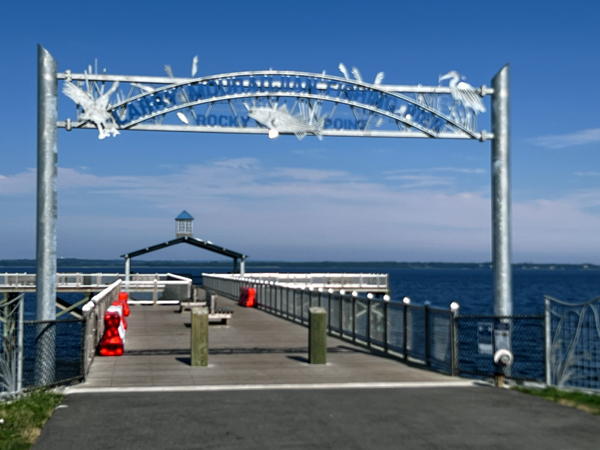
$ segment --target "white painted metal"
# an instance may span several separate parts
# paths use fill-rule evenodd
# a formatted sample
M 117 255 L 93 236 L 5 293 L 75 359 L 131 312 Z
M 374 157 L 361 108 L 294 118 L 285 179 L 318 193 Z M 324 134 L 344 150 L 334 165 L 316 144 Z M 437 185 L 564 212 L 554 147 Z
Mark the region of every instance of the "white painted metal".
M 203 274 L 205 276 L 222 280 L 237 280 L 242 281 L 246 280 L 256 282 L 271 283 L 285 287 L 303 289 L 322 289 L 347 290 L 363 292 L 389 292 L 389 278 L 388 274 L 358 274 L 336 273 L 248 273 L 243 275 L 239 274 Z

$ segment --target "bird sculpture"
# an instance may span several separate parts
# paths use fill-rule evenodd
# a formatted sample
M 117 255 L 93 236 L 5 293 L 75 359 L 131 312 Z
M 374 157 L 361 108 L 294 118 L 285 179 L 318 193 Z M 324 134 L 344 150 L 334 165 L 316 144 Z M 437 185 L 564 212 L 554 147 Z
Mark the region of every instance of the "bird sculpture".
M 364 81 L 360 72 L 356 67 L 352 67 L 351 73 L 355 80 L 362 83 Z M 340 71 L 348 81 L 351 79 L 350 74 L 344 64 L 340 63 L 338 67 Z M 384 72 L 380 72 L 376 75 L 373 85 L 380 85 L 384 78 Z
M 92 94 L 83 90 L 71 82 L 66 82 L 63 88 L 63 93 L 73 100 L 76 104 L 81 106 L 83 111 L 79 116 L 80 120 L 93 122 L 98 129 L 99 133 L 98 139 L 103 139 L 111 135 L 115 136 L 119 134 L 117 125 L 112 115 L 108 112 L 108 108 L 111 95 L 118 89 L 119 82 L 115 81 L 109 90 L 95 99 Z
M 449 87 L 455 102 L 460 102 L 465 108 L 469 108 L 476 114 L 485 112 L 486 109 L 481 98 L 477 92 L 477 89 L 470 85 L 470 84 L 463 81 L 458 82 L 461 79 L 465 80 L 465 77 L 455 71 L 451 71 L 439 77 L 440 84 L 444 80 L 449 79 Z

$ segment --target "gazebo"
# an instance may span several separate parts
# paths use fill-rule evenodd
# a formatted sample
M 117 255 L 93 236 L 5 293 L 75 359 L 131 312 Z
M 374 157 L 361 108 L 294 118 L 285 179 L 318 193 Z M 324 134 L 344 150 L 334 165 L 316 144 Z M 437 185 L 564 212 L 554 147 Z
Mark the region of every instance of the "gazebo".
M 175 245 L 185 243 L 229 257 L 233 258 L 233 273 L 245 274 L 245 260 L 248 256 L 214 244 L 210 241 L 205 241 L 193 236 L 193 218 L 188 212 L 184 210 L 175 218 L 176 226 L 176 239 L 164 242 L 122 255 L 120 256 L 125 258 L 125 281 L 128 285 L 130 279 L 131 265 L 131 258 L 139 256 Z

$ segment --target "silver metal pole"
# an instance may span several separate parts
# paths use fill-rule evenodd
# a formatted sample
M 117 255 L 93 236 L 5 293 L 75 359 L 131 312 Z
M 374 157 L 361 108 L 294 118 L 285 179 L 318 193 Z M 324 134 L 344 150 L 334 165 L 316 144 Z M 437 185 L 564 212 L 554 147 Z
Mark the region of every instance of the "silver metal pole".
M 126 257 L 125 262 L 125 292 L 129 293 L 130 278 L 131 266 L 131 259 L 128 257 Z
M 548 387 L 552 385 L 551 357 L 551 318 L 550 303 L 550 299 L 546 297 L 545 300 L 545 365 L 545 380 Z
M 57 63 L 47 50 L 38 45 L 38 129 L 37 156 L 38 160 L 37 177 L 37 246 L 36 255 L 37 259 L 36 286 L 36 320 L 54 320 L 56 316 L 56 285 L 57 263 L 56 257 L 57 239 L 56 227 L 57 219 L 57 140 L 58 130 L 57 125 L 58 113 L 57 108 L 58 96 Z M 35 381 L 36 385 L 47 385 L 54 381 L 55 350 L 55 328 L 46 324 L 41 324 L 37 326 Z
M 492 255 L 494 279 L 494 315 L 511 316 L 513 312 L 511 255 L 511 215 L 510 192 L 510 121 L 509 80 L 509 65 L 507 64 L 496 74 L 492 81 L 494 92 L 492 96 L 492 130 L 494 137 L 492 144 L 491 170 L 492 174 Z
M 23 349 L 24 328 L 24 311 L 25 295 L 21 293 L 21 299 L 19 300 L 18 319 L 17 351 L 17 394 L 20 394 L 22 391 L 23 369 L 24 347 Z
M 46 49 L 38 45 L 38 96 L 37 187 L 37 265 L 36 288 L 37 299 L 36 308 L 36 320 L 54 320 L 56 312 L 56 280 L 57 268 L 56 253 L 57 241 L 56 234 L 57 212 L 57 140 L 58 130 L 56 125 L 58 116 L 57 105 L 58 90 L 57 71 L 57 63 Z
M 240 276 L 244 276 L 245 274 L 245 259 L 241 259 L 240 266 L 240 272 L 239 270 Z

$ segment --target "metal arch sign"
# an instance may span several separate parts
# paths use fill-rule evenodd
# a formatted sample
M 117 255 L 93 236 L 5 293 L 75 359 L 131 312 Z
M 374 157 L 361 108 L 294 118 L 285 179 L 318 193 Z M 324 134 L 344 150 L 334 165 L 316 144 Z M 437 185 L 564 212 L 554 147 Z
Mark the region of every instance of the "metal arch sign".
M 307 135 L 324 136 L 445 138 L 486 140 L 494 136 L 477 128 L 477 114 L 486 111 L 481 98 L 494 92 L 484 86 L 477 88 L 459 80 L 461 75 L 454 71 L 440 77 L 438 86 L 404 86 L 379 84 L 384 74 L 379 74 L 374 84 L 363 81 L 357 69 L 353 67 L 354 78 L 350 77 L 344 66 L 340 64 L 343 77 L 303 72 L 274 70 L 231 73 L 194 78 L 115 76 L 86 72 L 82 74 L 62 73 L 57 78 L 65 80 L 62 91 L 78 105 L 77 119 L 57 123 L 60 128 L 98 128 L 100 138 L 118 134 L 120 130 L 139 130 L 265 134 L 273 137 L 282 134 L 295 134 L 300 140 Z M 441 85 L 444 80 L 449 80 L 449 86 Z M 107 82 L 113 83 L 105 92 Z
M 510 209 L 510 98 L 509 65 L 504 66 L 492 79 L 491 88 L 470 86 L 461 75 L 453 71 L 439 77 L 437 85 L 425 86 L 383 85 L 381 72 L 372 83 L 365 82 L 355 67 L 350 74 L 343 64 L 338 65 L 342 76 L 290 71 L 241 72 L 196 78 L 197 58 L 193 60 L 191 78 L 175 78 L 169 66 L 165 66 L 168 77 L 127 76 L 100 74 L 90 68 L 83 73 L 58 72 L 56 62 L 47 50 L 38 45 L 38 137 L 37 228 L 37 320 L 54 319 L 56 287 L 57 157 L 58 128 L 97 128 L 100 138 L 118 135 L 121 130 L 143 130 L 267 134 L 272 137 L 282 134 L 295 134 L 300 140 L 307 135 L 328 136 L 441 138 L 491 140 L 492 255 L 494 278 L 494 313 L 500 316 L 512 316 L 512 291 Z M 62 92 L 77 104 L 76 119 L 58 120 L 58 81 L 63 79 Z M 491 134 L 477 127 L 477 116 L 486 110 L 481 99 L 491 94 Z

